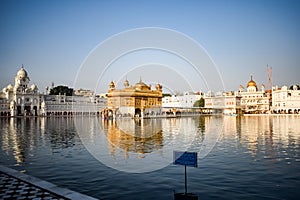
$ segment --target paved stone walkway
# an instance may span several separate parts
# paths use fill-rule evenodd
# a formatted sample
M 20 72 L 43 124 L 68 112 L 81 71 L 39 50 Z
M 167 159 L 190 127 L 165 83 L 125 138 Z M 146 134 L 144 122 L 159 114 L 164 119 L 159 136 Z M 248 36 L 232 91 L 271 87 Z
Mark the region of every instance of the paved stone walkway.
M 50 199 L 48 200 L 57 199 L 65 199 L 67 198 L 60 197 L 54 194 L 52 194 L 47 191 L 34 186 L 20 180 L 7 175 L 8 174 L 0 173 L 0 199 L 6 200 L 15 199 L 19 200 L 24 199 Z
M 62 200 L 71 199 L 78 200 L 80 199 L 95 200 L 95 198 L 69 190 L 64 188 L 60 188 L 53 184 L 28 175 L 22 173 L 12 169 L 0 165 L 0 199 L 7 200 L 16 199 L 14 200 L 32 199 L 37 200 L 41 199 L 50 200 Z

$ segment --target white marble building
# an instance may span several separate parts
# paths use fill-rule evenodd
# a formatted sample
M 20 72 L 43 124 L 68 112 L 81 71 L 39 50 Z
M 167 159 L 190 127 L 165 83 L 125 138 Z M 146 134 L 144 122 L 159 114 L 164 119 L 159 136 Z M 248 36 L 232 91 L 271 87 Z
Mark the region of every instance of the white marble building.
M 100 96 L 90 95 L 86 92 L 82 95 L 67 96 L 64 94 L 57 95 L 53 95 L 43 94 L 39 92 L 38 88 L 35 84 L 29 85 L 30 79 L 26 71 L 23 66 L 22 66 L 15 77 L 15 85 L 10 84 L 1 90 L 0 95 L 0 116 L 45 116 L 68 115 L 68 116 L 75 115 L 95 115 L 100 114 L 101 110 L 105 107 L 107 107 L 107 99 Z
M 40 109 L 40 94 L 37 87 L 34 83 L 29 87 L 30 78 L 29 77 L 23 66 L 22 66 L 15 77 L 15 82 L 14 87 L 11 83 L 7 87 L 3 88 L 0 94 L 0 112 L 1 116 L 16 116 L 21 115 L 25 116 L 27 115 L 31 116 L 32 115 L 36 116 L 39 115 Z
M 178 95 L 166 96 L 162 98 L 162 107 L 165 108 L 192 108 L 194 104 L 196 101 L 201 99 L 202 95 L 200 93 L 196 93 L 186 92 L 182 95 Z
M 233 115 L 240 114 L 241 110 L 241 97 L 237 95 L 237 94 L 233 92 L 229 92 L 219 93 L 215 94 L 211 92 L 209 92 L 204 96 L 205 104 L 205 112 L 210 113 L 216 113 L 228 115 Z
M 42 99 L 40 113 L 41 116 L 58 116 L 65 115 L 63 116 L 84 115 L 100 115 L 102 109 L 106 107 L 107 107 L 107 99 L 105 98 L 100 98 L 96 96 L 81 96 L 51 95 L 42 95 Z
M 251 79 L 247 84 L 246 91 L 244 91 L 244 87 L 241 85 L 237 94 L 241 96 L 241 104 L 243 112 L 251 114 L 261 114 L 270 112 L 270 107 L 271 93 L 266 91 L 265 92 L 265 87 L 262 83 L 261 88 L 261 90 L 259 90 L 256 83 L 252 78 L 252 76 L 251 75 Z
M 273 113 L 290 114 L 299 114 L 300 112 L 300 91 L 297 85 L 293 85 L 290 89 L 286 86 L 280 87 L 282 88 L 276 87 L 278 86 L 272 88 L 272 105 L 271 109 Z

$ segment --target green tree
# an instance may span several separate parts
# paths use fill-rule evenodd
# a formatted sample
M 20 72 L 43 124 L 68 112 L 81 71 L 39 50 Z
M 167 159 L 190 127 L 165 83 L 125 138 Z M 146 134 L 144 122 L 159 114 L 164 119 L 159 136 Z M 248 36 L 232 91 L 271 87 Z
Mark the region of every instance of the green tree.
M 50 89 L 50 93 L 48 94 L 53 95 L 57 95 L 61 94 L 62 95 L 66 94 L 66 96 L 72 96 L 74 92 L 74 90 L 73 89 L 66 86 L 59 85 L 61 86 L 57 86 Z
M 294 89 L 294 85 L 292 85 L 288 88 L 291 90 L 293 90 Z M 297 90 L 300 90 L 300 87 L 297 83 L 296 88 L 297 86 Z
M 204 97 L 203 99 L 201 96 L 201 99 L 196 101 L 195 102 L 193 106 L 196 107 L 204 107 L 205 103 Z
M 172 95 L 168 93 L 164 93 L 163 92 L 162 97 L 171 97 Z

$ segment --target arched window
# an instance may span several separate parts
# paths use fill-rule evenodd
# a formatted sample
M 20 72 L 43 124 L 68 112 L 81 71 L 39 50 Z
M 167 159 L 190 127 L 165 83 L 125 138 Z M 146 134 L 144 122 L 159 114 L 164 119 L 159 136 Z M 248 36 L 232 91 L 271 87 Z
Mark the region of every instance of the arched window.
M 19 97 L 17 100 L 17 104 L 22 104 L 22 99 Z

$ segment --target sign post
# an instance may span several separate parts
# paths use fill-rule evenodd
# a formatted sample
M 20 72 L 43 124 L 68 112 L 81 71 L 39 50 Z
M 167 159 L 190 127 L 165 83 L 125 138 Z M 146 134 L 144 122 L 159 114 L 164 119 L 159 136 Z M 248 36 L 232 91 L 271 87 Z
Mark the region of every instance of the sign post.
M 184 165 L 185 167 L 185 195 L 187 195 L 187 179 L 186 166 L 197 167 L 197 152 L 183 152 L 175 151 L 173 152 L 173 156 L 174 164 L 177 165 Z
M 186 168 L 186 164 L 185 166 L 185 194 L 187 194 L 187 177 Z

